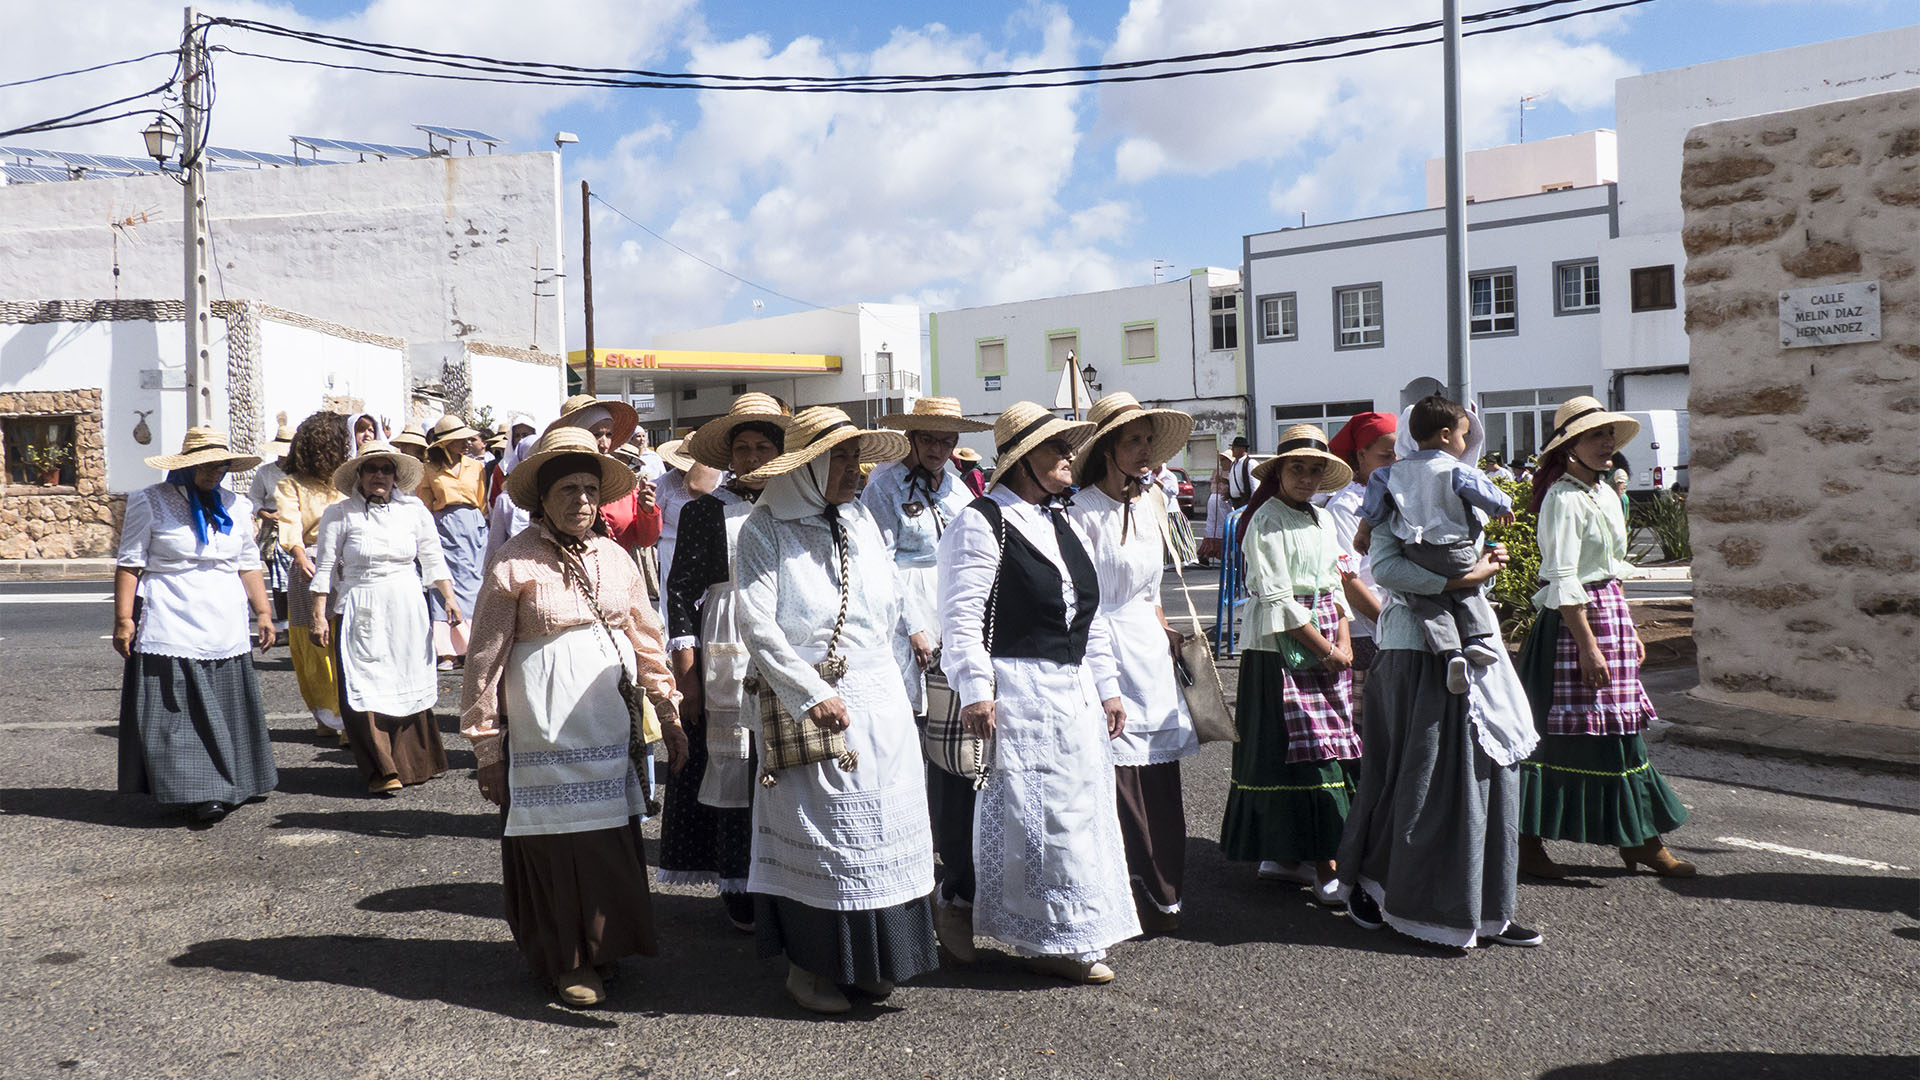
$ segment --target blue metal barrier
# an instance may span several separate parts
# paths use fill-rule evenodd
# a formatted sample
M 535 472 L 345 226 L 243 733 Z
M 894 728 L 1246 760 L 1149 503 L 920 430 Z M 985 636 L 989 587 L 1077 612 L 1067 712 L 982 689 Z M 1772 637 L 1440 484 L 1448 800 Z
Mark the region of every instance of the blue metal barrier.
M 1237 612 L 1247 603 L 1244 556 L 1241 547 L 1241 527 L 1245 516 L 1244 509 L 1234 509 L 1227 517 L 1224 529 L 1216 609 L 1216 626 L 1213 650 L 1216 659 L 1224 654 L 1231 655 L 1237 652 Z

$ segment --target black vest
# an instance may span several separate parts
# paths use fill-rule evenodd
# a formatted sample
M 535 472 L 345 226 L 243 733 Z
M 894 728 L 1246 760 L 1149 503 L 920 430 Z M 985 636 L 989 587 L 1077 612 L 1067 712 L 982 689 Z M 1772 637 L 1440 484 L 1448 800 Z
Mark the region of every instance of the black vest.
M 1059 568 L 1016 529 L 1004 527 L 1001 505 L 984 495 L 970 505 L 982 513 L 996 533 L 1005 536 L 990 606 L 994 614 L 990 624 L 989 655 L 998 658 L 1042 659 L 1076 666 L 1084 660 L 1089 629 L 1099 602 L 1097 573 L 1077 534 L 1061 520 L 1055 526 L 1063 560 L 1070 570 L 1075 592 L 1075 614 L 1071 624 L 1067 621 Z

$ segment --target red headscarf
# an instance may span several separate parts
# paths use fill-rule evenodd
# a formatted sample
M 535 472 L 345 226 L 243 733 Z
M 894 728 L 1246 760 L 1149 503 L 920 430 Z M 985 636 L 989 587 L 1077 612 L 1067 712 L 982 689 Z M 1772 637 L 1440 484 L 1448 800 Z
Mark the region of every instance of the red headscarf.
M 1369 411 L 1354 415 L 1329 442 L 1329 450 L 1352 467 L 1358 468 L 1356 458 L 1359 450 L 1371 444 L 1383 435 L 1397 434 L 1398 426 L 1397 417 L 1391 413 Z

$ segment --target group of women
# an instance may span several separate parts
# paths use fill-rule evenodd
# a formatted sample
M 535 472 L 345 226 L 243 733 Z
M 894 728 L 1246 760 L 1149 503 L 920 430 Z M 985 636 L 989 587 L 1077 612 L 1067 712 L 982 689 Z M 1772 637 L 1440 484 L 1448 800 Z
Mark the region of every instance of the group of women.
M 526 960 L 572 1006 L 599 1003 L 610 964 L 656 948 L 642 839 L 656 741 L 667 749 L 657 882 L 715 885 L 728 920 L 788 964 L 787 991 L 804 1009 L 840 1013 L 940 964 L 974 960 L 977 936 L 999 941 L 1035 970 L 1085 984 L 1111 981 L 1114 944 L 1179 926 L 1187 830 L 1179 763 L 1199 749 L 1174 631 L 1159 604 L 1168 510 L 1153 471 L 1186 444 L 1192 418 L 1109 394 L 1080 422 L 1021 401 L 991 424 L 995 473 L 978 497 L 952 468 L 959 434 L 987 430 L 950 399 L 926 398 L 868 431 L 831 406 L 799 412 L 752 392 L 658 456 L 669 468 L 656 486 L 612 454 L 634 429 L 626 406 L 575 399 L 546 433 L 507 445 L 502 491 L 526 527 L 480 541 L 473 468 L 455 454 L 474 434 L 456 421 L 435 426 L 426 462 L 330 413 L 308 418 L 293 435 L 276 501 L 280 544 L 290 554 L 296 672 L 324 733 L 343 727 L 373 791 L 388 791 L 445 770 L 432 715 L 435 661 L 465 646 L 461 731 L 474 743 L 481 795 L 500 807 L 506 915 Z M 1467 575 L 1448 581 L 1412 565 L 1385 533 L 1361 556 L 1350 540 L 1366 479 L 1395 458 L 1396 418 L 1363 413 L 1330 441 L 1312 425 L 1286 430 L 1242 515 L 1248 603 L 1223 851 L 1264 878 L 1296 881 L 1367 928 L 1385 925 L 1441 946 L 1540 943 L 1513 919 L 1517 870 L 1558 876 L 1546 839 L 1616 844 L 1630 865 L 1691 874 L 1659 840 L 1686 815 L 1646 756 L 1638 644 L 1619 592 L 1625 527 L 1597 480 L 1632 421 L 1578 398 L 1557 415 L 1539 493 L 1543 612 L 1519 669 L 1499 663 L 1457 696 L 1397 596 L 1483 585 L 1506 561 L 1496 544 Z M 179 631 L 252 605 L 259 643 L 274 637 L 247 507 L 219 486 L 224 471 L 256 463 L 198 428 L 181 455 L 152 459 L 169 479 L 130 498 L 114 637 L 127 658 L 122 783 L 212 818 L 274 783 L 243 622 L 204 636 Z M 929 750 L 954 729 L 982 742 L 985 768 L 962 773 Z M 657 589 L 634 555 L 661 540 Z

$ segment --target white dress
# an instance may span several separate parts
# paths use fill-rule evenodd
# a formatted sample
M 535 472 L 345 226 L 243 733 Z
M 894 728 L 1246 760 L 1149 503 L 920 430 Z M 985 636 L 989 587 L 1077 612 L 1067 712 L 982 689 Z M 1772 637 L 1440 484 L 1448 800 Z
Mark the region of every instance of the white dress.
M 1083 664 L 1071 665 L 1040 659 L 989 657 L 984 639 L 985 610 L 1002 559 L 997 534 L 981 512 L 969 507 L 947 529 L 940 547 L 939 572 L 944 670 L 965 705 L 990 700 L 997 702 L 993 769 L 976 803 L 974 838 L 976 881 L 974 924 L 977 932 L 1004 942 L 1023 955 L 1066 955 L 1085 961 L 1100 959 L 1110 945 L 1140 934 L 1118 822 L 1113 755 L 1100 702 L 1121 695 L 1108 628 L 1098 617 L 1091 622 Z M 1015 529 L 1060 570 L 1069 622 L 1073 617 L 1075 590 L 1048 515 L 1001 487 L 988 495 L 1000 506 L 1010 536 Z
M 914 479 L 906 463 L 896 462 L 876 466 L 860 499 L 871 515 L 892 558 L 909 634 L 925 632 L 939 642 L 937 610 L 937 558 L 939 541 L 947 526 L 975 498 L 950 470 L 942 470 L 937 488 L 931 492 Z M 915 713 L 921 711 L 924 683 L 909 651 L 902 672 Z
M 1356 553 L 1354 544 L 1366 491 L 1366 483 L 1354 481 L 1341 489 L 1314 501 L 1328 511 L 1341 552 L 1348 555 L 1359 578 L 1384 604 L 1388 593 L 1373 580 L 1370 556 Z M 1350 637 L 1372 639 L 1375 634 L 1375 623 L 1356 612 L 1351 615 Z
M 838 652 L 848 660 L 848 673 L 836 687 L 826 684 L 811 666 L 825 657 L 840 603 L 838 560 L 824 516 L 781 521 L 762 508 L 749 516 L 740 532 L 735 563 L 737 619 L 756 674 L 768 681 L 790 714 L 800 718 L 814 705 L 838 695 L 848 707 L 847 746 L 859 759 L 850 772 L 829 761 L 778 771 L 775 785 L 757 790 L 752 805 L 754 839 L 747 891 L 780 896 L 826 911 L 878 910 L 926 897 L 934 888 L 932 842 L 918 737 L 897 664 L 906 643 L 887 553 L 869 513 L 850 503 L 838 510 L 849 548 L 851 591 Z
M 1124 735 L 1112 742 L 1116 766 L 1146 766 L 1178 761 L 1201 748 L 1190 718 L 1158 612 L 1164 560 L 1164 515 L 1153 499 L 1143 498 L 1132 505 L 1132 524 L 1123 530 L 1129 508 L 1092 486 L 1079 490 L 1068 513 L 1090 540 L 1089 551 L 1100 581 L 1100 608 L 1095 620 L 1105 622 L 1112 645 L 1127 721 Z
M 210 531 L 204 547 L 197 539 L 186 497 L 175 484 L 161 483 L 128 494 L 116 562 L 119 567 L 142 568 L 136 594 L 142 600 L 140 620 L 132 646 L 138 653 L 199 660 L 217 660 L 246 654 L 251 646 L 252 618 L 240 572 L 263 567 L 254 534 L 252 504 L 245 498 L 219 488 L 220 503 L 233 523 L 226 534 Z
M 312 592 L 331 594 L 330 611 L 340 617 L 339 655 L 348 705 L 357 712 L 405 717 L 432 708 L 438 695 L 430 617 L 422 595 L 425 584 L 449 579 L 432 513 L 417 499 L 398 497 L 387 503 L 372 503 L 357 493 L 327 508 L 321 518 Z

